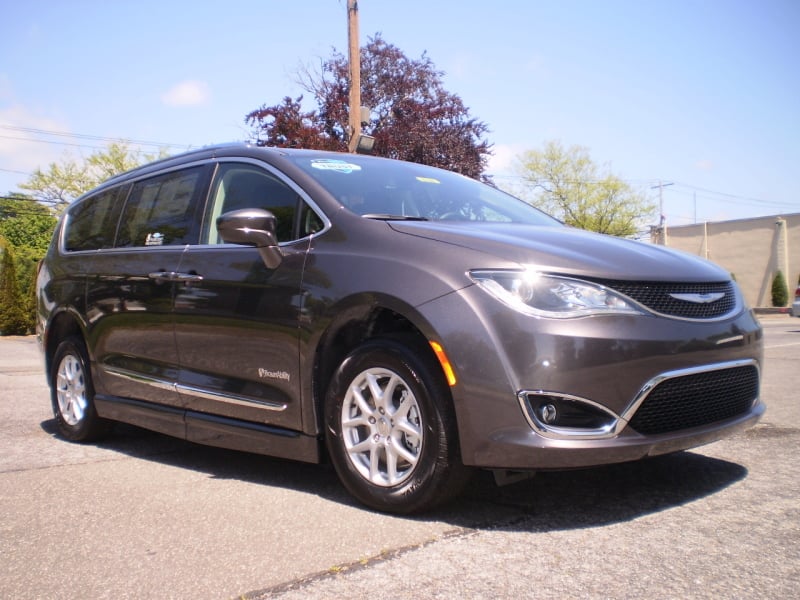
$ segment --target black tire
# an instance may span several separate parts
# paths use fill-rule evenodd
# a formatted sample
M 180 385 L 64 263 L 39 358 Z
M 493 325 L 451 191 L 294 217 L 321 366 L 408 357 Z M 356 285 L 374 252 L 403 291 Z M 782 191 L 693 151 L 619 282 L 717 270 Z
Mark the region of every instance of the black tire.
M 91 442 L 103 437 L 110 430 L 110 423 L 98 417 L 94 404 L 94 391 L 86 348 L 81 338 L 73 336 L 65 339 L 59 344 L 53 357 L 50 381 L 52 407 L 59 433 L 69 440 L 80 442 Z
M 469 470 L 461 463 L 456 424 L 449 392 L 441 372 L 427 348 L 404 339 L 378 338 L 363 344 L 348 355 L 334 374 L 325 401 L 325 430 L 327 446 L 334 466 L 342 483 L 355 498 L 367 506 L 380 511 L 405 514 L 427 510 L 452 498 L 461 491 L 469 476 Z

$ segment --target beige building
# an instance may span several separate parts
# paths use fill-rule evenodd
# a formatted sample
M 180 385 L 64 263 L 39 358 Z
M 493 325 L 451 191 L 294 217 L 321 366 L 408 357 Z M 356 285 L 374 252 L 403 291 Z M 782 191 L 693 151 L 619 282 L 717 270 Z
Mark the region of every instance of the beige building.
M 787 215 L 669 227 L 664 232 L 655 227 L 650 239 L 655 242 L 709 259 L 731 272 L 742 289 L 748 304 L 752 307 L 768 307 L 772 305 L 771 299 L 772 281 L 777 271 L 782 271 L 789 287 L 789 303 L 793 302 L 794 294 L 800 274 L 800 212 Z

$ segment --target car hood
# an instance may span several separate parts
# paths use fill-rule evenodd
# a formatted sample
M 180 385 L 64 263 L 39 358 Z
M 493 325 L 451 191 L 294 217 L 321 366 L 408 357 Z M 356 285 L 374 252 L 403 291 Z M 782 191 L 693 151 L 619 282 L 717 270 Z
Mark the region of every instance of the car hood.
M 731 276 L 720 267 L 697 257 L 661 246 L 565 227 L 538 226 L 517 224 L 500 224 L 480 222 L 434 222 L 394 221 L 389 224 L 395 231 L 445 243 L 479 252 L 501 260 L 532 266 L 541 271 L 585 276 L 596 278 L 630 280 L 688 282 L 728 281 Z M 489 262 L 468 266 L 466 268 L 487 268 L 503 266 Z

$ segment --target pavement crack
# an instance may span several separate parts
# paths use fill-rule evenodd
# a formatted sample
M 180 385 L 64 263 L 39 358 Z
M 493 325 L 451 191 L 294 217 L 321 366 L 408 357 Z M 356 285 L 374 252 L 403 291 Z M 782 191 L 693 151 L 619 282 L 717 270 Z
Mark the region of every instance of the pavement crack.
M 518 506 L 513 506 L 517 509 L 522 510 L 520 514 L 488 523 L 457 527 L 425 541 L 396 548 L 382 550 L 379 554 L 349 562 L 335 565 L 323 571 L 314 573 L 260 590 L 250 592 L 239 597 L 243 600 L 265 600 L 275 595 L 298 591 L 319 582 L 333 579 L 373 567 L 379 564 L 390 561 L 410 553 L 447 540 L 471 537 L 485 531 L 495 530 L 529 521 L 531 516 L 528 512 L 523 510 Z
M 317 582 L 333 579 L 344 575 L 348 575 L 400 557 L 406 554 L 446 540 L 469 537 L 479 533 L 479 529 L 468 527 L 457 527 L 425 541 L 396 548 L 381 550 L 380 554 L 333 566 L 328 569 L 260 590 L 250 592 L 241 596 L 241 600 L 264 600 L 274 595 L 297 591 Z

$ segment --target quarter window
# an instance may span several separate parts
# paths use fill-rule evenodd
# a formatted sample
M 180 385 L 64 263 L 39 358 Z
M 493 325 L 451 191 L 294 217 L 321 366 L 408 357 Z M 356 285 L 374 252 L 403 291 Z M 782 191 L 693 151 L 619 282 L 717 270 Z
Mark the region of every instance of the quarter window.
M 128 188 L 127 186 L 121 186 L 100 193 L 79 202 L 70 209 L 67 215 L 64 245 L 66 251 L 79 251 L 94 250 L 113 247 L 121 203 Z

